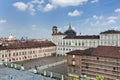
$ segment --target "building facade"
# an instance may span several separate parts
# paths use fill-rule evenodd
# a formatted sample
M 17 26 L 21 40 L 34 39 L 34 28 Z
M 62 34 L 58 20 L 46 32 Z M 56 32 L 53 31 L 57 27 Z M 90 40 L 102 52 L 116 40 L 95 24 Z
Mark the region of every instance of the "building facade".
M 57 27 L 55 25 L 52 30 L 53 30 L 52 33 L 52 42 L 56 44 L 57 50 L 56 48 L 56 53 L 60 55 L 66 55 L 67 52 L 75 50 L 82 50 L 90 48 L 96 48 L 98 46 L 120 46 L 120 31 L 114 30 L 110 30 L 102 32 L 98 35 L 82 35 L 76 36 L 76 32 L 73 30 L 72 29 L 70 24 L 68 30 L 67 29 L 64 33 L 60 32 L 57 31 Z
M 96 48 L 91 48 L 84 50 L 78 50 L 72 51 L 67 53 L 67 73 L 68 77 L 67 80 L 80 80 L 80 78 L 90 77 L 92 79 L 90 80 L 95 80 L 96 76 L 102 76 L 106 79 L 104 80 L 119 80 L 120 78 L 120 47 L 106 46 L 100 46 Z
M 4 43 L 1 43 L 0 48 L 0 64 L 3 64 L 1 63 L 5 61 L 6 62 L 10 61 L 8 62 L 14 62 L 27 60 L 32 59 L 43 57 L 50 56 L 56 53 L 56 45 L 53 43 L 49 41 L 25 41 L 15 40 L 17 41 L 13 40 L 15 41 L 4 41 Z

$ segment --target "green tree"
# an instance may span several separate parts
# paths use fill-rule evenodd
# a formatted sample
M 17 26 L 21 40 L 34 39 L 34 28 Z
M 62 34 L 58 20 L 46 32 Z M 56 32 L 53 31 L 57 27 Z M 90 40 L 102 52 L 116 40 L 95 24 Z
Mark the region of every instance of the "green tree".
M 90 78 L 88 77 L 86 77 L 85 80 L 90 80 Z
M 97 75 L 96 80 L 104 80 L 104 77 L 102 76 L 98 76 Z

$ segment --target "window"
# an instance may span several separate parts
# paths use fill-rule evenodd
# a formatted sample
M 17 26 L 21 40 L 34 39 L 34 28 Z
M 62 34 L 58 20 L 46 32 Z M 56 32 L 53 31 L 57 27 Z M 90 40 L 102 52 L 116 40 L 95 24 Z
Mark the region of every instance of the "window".
M 66 42 L 66 45 L 68 45 L 68 42 Z
M 96 61 L 99 61 L 99 57 L 95 58 L 98 60 Z
M 77 42 L 76 41 L 75 46 L 77 46 Z
M 17 51 L 16 56 L 18 56 L 18 52 Z
M 9 53 L 9 58 L 11 55 L 11 53 Z
M 19 55 L 21 55 L 21 52 L 19 52 Z
M 15 56 L 15 53 L 13 53 L 13 56 Z
M 69 42 L 69 45 L 71 45 L 71 42 Z
M 81 44 L 82 43 L 79 43 L 79 47 Z
M 113 67 L 113 72 L 116 72 L 117 71 L 117 67 Z
M 71 72 L 73 73 L 77 73 L 77 69 L 76 71 L 75 67 L 71 67 Z
M 5 54 L 5 57 L 7 57 L 7 54 Z
M 82 42 L 82 46 L 84 46 L 84 42 Z
M 75 61 L 72 61 L 72 65 L 75 65 Z
M 104 66 L 104 70 L 106 73 L 107 69 L 107 66 Z
M 75 55 L 73 55 L 72 58 L 75 58 Z
M 2 58 L 4 58 L 4 54 L 2 54 Z
M 66 48 L 66 51 L 68 51 L 68 48 Z
M 89 64 L 87 62 L 86 64 L 86 69 L 88 69 L 89 68 Z
M 35 53 L 35 51 L 32 52 Z
M 96 65 L 96 69 L 99 70 L 100 68 L 100 66 L 98 65 Z

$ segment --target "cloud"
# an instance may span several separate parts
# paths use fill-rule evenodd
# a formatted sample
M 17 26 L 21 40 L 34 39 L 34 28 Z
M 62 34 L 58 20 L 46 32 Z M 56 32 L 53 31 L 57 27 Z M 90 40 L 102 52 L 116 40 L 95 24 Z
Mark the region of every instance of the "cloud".
M 73 12 L 69 12 L 68 15 L 69 16 L 78 16 L 82 15 L 83 12 L 82 11 L 74 10 Z
M 13 3 L 13 6 L 19 10 L 20 11 L 26 11 L 26 10 L 30 12 L 31 15 L 35 15 L 37 11 L 46 12 L 50 11 L 59 7 L 64 7 L 75 6 L 82 5 L 87 2 L 89 1 L 87 0 L 48 0 L 47 4 L 46 2 L 45 4 L 45 0 L 29 0 L 31 1 L 24 3 L 26 2 L 17 2 Z M 74 11 L 78 14 L 76 15 L 78 15 L 82 14 L 78 11 Z
M 115 12 L 119 13 L 120 12 L 120 8 L 116 8 L 118 9 L 115 9 Z
M 45 12 L 50 11 L 54 9 L 54 6 L 48 3 L 45 7 L 44 10 Z
M 113 20 L 119 19 L 115 16 L 112 16 L 108 17 L 108 20 L 110 20 L 113 19 L 111 20 L 115 19 Z
M 28 7 L 28 5 L 22 2 L 17 2 L 13 3 L 13 6 L 17 8 L 17 9 L 21 11 L 25 11 Z
M 114 20 L 108 20 L 108 22 L 106 23 L 111 24 L 116 23 L 116 21 Z
M 7 22 L 7 20 L 1 19 L 0 20 L 0 24 L 3 24 Z
M 43 4 L 44 2 L 44 0 L 32 0 L 31 3 L 38 4 Z
M 35 11 L 37 10 L 34 9 L 34 5 L 30 3 L 28 3 L 28 10 L 29 10 L 31 15 L 35 15 Z
M 108 20 L 107 23 L 110 24 L 116 23 L 116 20 L 119 19 L 115 16 L 110 16 L 109 18 L 108 16 Z
M 91 3 L 95 3 L 99 2 L 99 0 L 92 0 Z
M 93 18 L 96 19 L 103 19 L 104 17 L 103 16 L 99 16 L 93 15 Z
M 50 2 L 54 5 L 64 7 L 71 6 L 75 6 L 82 5 L 88 1 L 89 0 L 51 0 Z
M 20 11 L 24 11 L 28 10 L 29 11 L 31 15 L 35 15 L 37 10 L 38 10 L 38 7 L 35 6 L 39 6 L 43 4 L 44 2 L 44 0 L 33 0 L 31 1 L 26 3 L 22 2 L 17 2 L 13 3 L 14 8 L 15 7 Z

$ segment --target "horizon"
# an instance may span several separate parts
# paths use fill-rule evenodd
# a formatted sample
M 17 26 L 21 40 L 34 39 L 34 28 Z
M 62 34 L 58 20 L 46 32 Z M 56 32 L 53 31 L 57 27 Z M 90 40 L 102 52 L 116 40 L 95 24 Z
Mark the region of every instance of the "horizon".
M 115 30 L 120 30 L 120 1 L 118 0 L 77 0 L 75 1 L 71 0 L 67 1 L 61 0 L 1 0 L 0 3 L 0 37 L 8 37 L 10 33 L 19 38 L 23 37 L 27 37 L 33 39 L 47 39 L 51 38 L 52 31 L 52 27 L 54 26 L 58 26 L 58 31 L 64 32 L 63 31 L 67 30 L 69 23 L 71 23 L 72 27 L 77 33 L 77 36 L 80 32 L 81 33 L 85 35 L 97 35 L 101 32 L 108 30 L 114 29 Z

